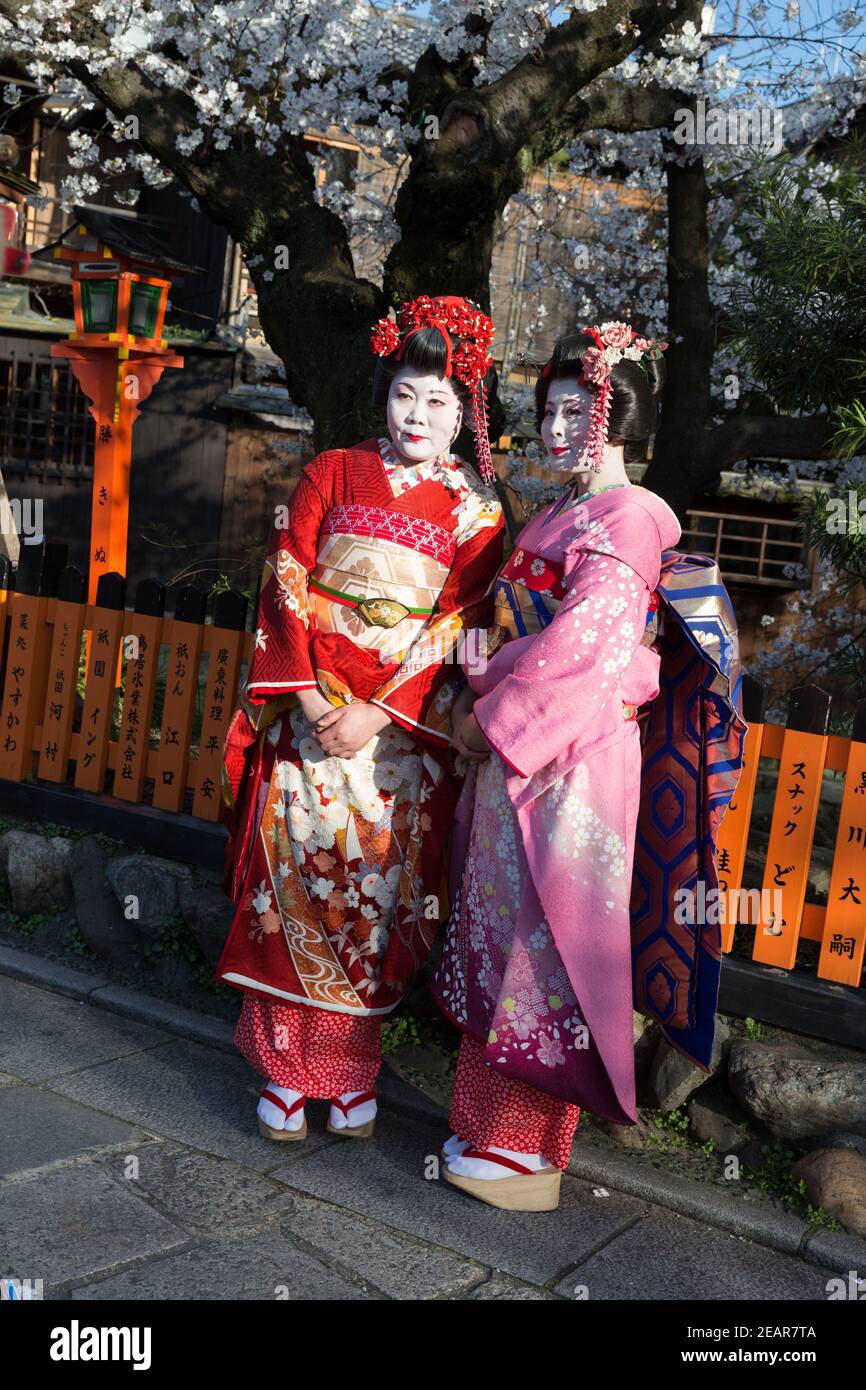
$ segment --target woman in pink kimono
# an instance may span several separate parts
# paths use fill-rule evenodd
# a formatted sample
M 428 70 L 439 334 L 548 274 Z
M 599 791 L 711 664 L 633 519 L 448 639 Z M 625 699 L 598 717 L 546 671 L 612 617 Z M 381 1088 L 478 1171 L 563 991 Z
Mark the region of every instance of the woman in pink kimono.
M 525 526 L 495 585 L 496 617 L 485 670 L 472 670 L 454 708 L 455 745 L 473 764 L 458 806 L 452 865 L 452 910 L 433 988 L 439 1005 L 462 1033 L 451 1115 L 454 1134 L 443 1149 L 446 1179 L 485 1202 L 507 1208 L 547 1210 L 558 1205 L 560 1181 L 582 1106 L 615 1123 L 636 1123 L 633 1044 L 630 892 L 641 779 L 641 738 L 635 710 L 658 694 L 659 661 L 649 624 L 664 551 L 682 534 L 676 516 L 659 496 L 628 481 L 624 463 L 640 460 L 655 429 L 664 344 L 652 344 L 618 321 L 561 340 L 536 384 L 536 414 L 550 467 L 570 477 L 564 494 Z

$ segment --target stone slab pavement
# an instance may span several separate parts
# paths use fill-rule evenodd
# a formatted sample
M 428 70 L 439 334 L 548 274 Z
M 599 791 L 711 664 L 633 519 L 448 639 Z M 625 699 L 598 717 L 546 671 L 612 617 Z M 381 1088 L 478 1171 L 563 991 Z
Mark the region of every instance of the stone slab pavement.
M 308 1104 L 309 1137 L 303 1145 L 278 1145 L 257 1135 L 254 1110 L 261 1080 L 238 1055 L 165 1026 L 143 1021 L 141 997 L 134 1016 L 0 974 L 0 1276 L 42 1280 L 46 1300 L 324 1299 L 554 1300 L 825 1300 L 834 1262 L 841 1271 L 850 1257 L 843 1238 L 835 1257 L 817 1261 L 805 1243 L 789 1252 L 721 1230 L 718 1224 L 650 1200 L 643 1191 L 601 1186 L 590 1170 L 564 1176 L 561 1207 L 553 1213 L 502 1213 L 464 1196 L 437 1178 L 436 1153 L 448 1130 L 444 1112 L 394 1076 L 382 1075 L 379 1122 L 372 1142 L 348 1141 L 326 1135 L 326 1103 Z

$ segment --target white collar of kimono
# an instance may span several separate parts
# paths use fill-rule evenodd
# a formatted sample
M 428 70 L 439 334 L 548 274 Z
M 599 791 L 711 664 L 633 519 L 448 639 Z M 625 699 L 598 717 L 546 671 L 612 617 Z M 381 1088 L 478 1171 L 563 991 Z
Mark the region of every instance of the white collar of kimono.
M 429 479 L 439 480 L 451 491 L 461 496 L 470 490 L 461 472 L 462 460 L 456 455 L 450 453 L 416 464 L 405 464 L 400 458 L 391 440 L 381 436 L 378 440 L 379 451 L 394 495 L 398 496 L 420 482 Z

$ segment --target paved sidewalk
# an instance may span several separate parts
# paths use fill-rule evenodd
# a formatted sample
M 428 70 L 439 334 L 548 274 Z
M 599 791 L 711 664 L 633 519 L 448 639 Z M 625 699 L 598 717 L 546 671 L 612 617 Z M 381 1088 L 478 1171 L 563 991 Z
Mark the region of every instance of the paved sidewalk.
M 498 1212 L 458 1193 L 430 1173 L 447 1130 L 444 1113 L 394 1076 L 382 1075 L 378 1129 L 372 1142 L 341 1140 L 325 1134 L 326 1103 L 309 1103 L 309 1140 L 283 1147 L 258 1137 L 253 1118 L 260 1081 L 239 1055 L 0 974 L 0 1275 L 43 1280 L 46 1299 L 565 1299 L 824 1300 L 833 1269 L 757 1244 L 610 1185 L 600 1196 L 590 1175 L 564 1177 L 560 1210 L 541 1214 Z M 844 1238 L 835 1264 L 848 1268 Z

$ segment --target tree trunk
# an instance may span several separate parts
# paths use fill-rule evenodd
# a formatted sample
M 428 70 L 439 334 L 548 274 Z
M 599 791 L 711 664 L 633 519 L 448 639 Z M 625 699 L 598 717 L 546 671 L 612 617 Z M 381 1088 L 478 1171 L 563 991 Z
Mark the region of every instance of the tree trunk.
M 714 348 L 713 317 L 708 287 L 709 245 L 707 218 L 708 195 L 703 160 L 697 159 L 685 164 L 669 162 L 666 169 L 668 197 L 668 244 L 667 267 L 669 346 L 665 355 L 667 376 L 663 394 L 660 426 L 655 440 L 652 460 L 643 479 L 644 485 L 662 496 L 681 516 L 694 491 L 696 452 L 703 437 L 710 409 L 710 380 Z M 665 141 L 668 153 L 681 153 L 679 147 Z

